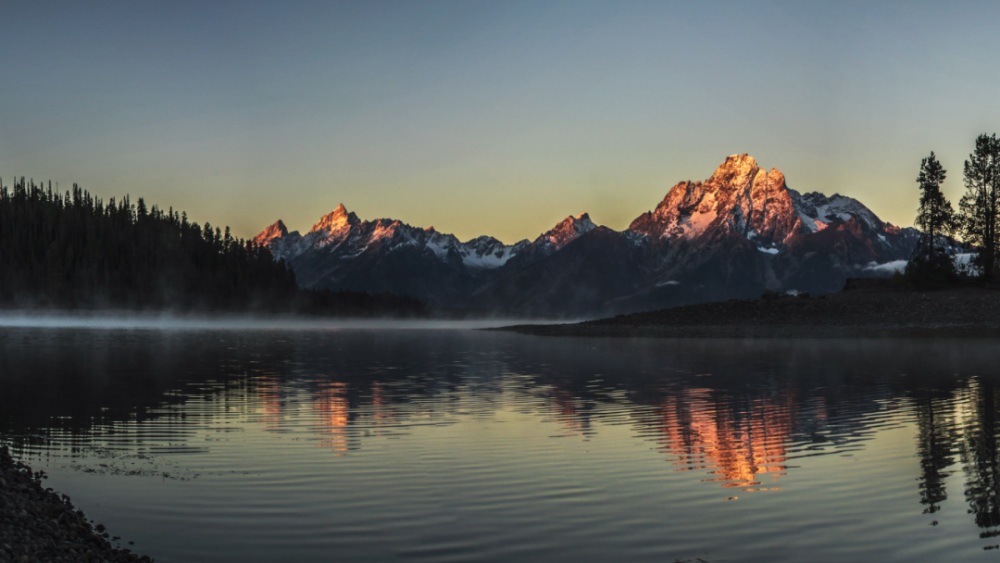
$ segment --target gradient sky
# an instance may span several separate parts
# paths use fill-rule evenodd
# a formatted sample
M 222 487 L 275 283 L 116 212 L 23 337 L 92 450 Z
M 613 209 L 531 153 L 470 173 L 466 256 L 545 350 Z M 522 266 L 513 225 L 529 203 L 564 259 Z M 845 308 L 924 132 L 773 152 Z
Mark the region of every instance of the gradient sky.
M 573 2 L 117 2 L 5 2 L 0 45 L 0 175 L 7 186 L 14 175 L 58 182 L 63 190 L 75 182 L 104 198 L 126 194 L 187 211 L 192 220 L 232 226 L 237 236 L 250 237 L 278 218 L 302 232 L 341 202 L 364 219 L 389 217 L 455 234 L 463 240 L 487 233 L 509 243 L 539 235 L 565 216 L 586 211 L 598 223 L 619 230 L 656 205 L 679 180 L 706 180 L 727 155 L 746 152 L 785 173 L 789 187 L 804 191 L 837 192 L 859 198 L 884 220 L 911 226 L 919 197 L 915 181 L 921 158 L 934 150 L 950 173 L 944 189 L 955 204 L 963 191 L 961 170 L 978 134 L 1000 130 L 1000 74 L 997 70 L 999 2 Z

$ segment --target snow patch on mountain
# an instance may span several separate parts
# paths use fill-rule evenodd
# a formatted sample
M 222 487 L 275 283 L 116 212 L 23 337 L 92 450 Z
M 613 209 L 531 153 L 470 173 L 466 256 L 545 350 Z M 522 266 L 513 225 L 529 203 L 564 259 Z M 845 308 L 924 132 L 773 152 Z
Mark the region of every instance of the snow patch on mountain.
M 438 258 L 442 260 L 446 259 L 449 251 L 452 247 L 451 245 L 443 244 L 443 241 L 439 241 L 431 240 L 424 246 L 429 250 Z
M 463 263 L 468 267 L 473 268 L 481 268 L 488 269 L 501 267 L 517 254 L 519 249 L 511 246 L 506 246 L 495 253 L 490 253 L 480 254 L 466 250 L 462 254 Z
M 680 217 L 678 223 L 680 229 L 679 236 L 687 238 L 693 238 L 705 232 L 718 216 L 718 212 L 714 209 L 704 212 L 696 212 L 690 215 Z
M 501 267 L 525 248 L 530 243 L 526 240 L 520 241 L 514 245 L 505 245 L 500 241 L 490 236 L 482 236 L 462 244 L 459 253 L 465 266 L 476 269 L 491 269 Z
M 855 199 L 837 194 L 829 197 L 817 192 L 813 192 L 800 195 L 797 191 L 789 189 L 796 210 L 804 225 L 812 232 L 819 232 L 835 221 L 848 221 L 853 217 L 863 222 L 874 231 L 882 231 L 885 227 L 884 223 L 862 203 Z

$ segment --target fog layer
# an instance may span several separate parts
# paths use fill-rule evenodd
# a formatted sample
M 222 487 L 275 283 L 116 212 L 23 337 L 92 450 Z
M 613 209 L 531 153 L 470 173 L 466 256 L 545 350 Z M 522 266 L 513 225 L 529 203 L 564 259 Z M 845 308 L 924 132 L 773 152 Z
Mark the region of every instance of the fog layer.
M 247 316 L 207 316 L 118 312 L 90 314 L 14 313 L 0 314 L 0 327 L 110 329 L 175 330 L 358 330 L 386 329 L 399 330 L 431 330 L 435 329 L 470 330 L 524 324 L 552 323 L 552 320 L 498 319 L 451 320 L 417 319 L 350 319 L 287 317 L 270 318 Z

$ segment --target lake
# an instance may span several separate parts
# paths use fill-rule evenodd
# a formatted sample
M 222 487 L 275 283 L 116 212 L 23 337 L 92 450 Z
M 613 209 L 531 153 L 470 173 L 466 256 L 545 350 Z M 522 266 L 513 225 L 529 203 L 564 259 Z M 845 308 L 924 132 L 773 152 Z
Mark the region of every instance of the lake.
M 46 485 L 64 493 L 129 548 L 162 561 L 731 561 L 975 561 L 995 558 L 1000 540 L 1000 345 L 996 341 L 935 339 L 799 340 L 569 339 L 456 329 L 325 328 L 103 328 L 0 327 L 0 439 L 17 457 L 50 475 Z

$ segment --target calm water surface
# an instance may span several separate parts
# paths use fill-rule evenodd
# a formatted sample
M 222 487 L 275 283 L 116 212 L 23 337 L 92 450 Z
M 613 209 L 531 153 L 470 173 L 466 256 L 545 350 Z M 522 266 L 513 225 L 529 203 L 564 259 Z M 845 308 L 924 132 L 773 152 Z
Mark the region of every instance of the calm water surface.
M 0 328 L 0 438 L 22 459 L 51 475 L 47 485 L 70 495 L 90 516 L 159 561 L 676 561 L 979 561 L 1000 555 L 1000 480 L 998 344 L 991 341 L 930 340 L 802 341 L 560 339 L 460 330 L 99 330 Z

